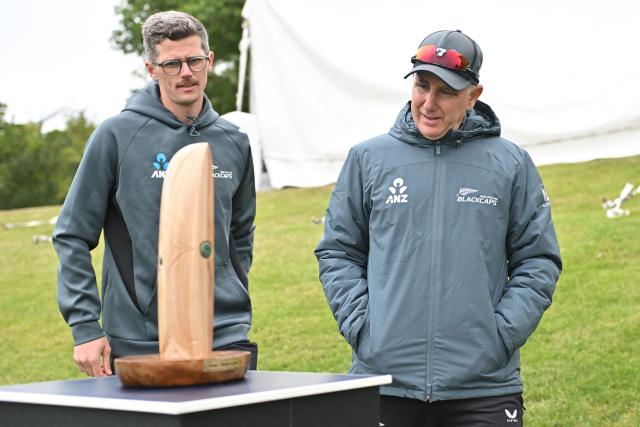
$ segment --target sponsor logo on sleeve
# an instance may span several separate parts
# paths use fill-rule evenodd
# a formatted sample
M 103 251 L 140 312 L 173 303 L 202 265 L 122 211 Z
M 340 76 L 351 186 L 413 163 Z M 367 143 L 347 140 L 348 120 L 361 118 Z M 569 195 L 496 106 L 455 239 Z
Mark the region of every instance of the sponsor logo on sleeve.
M 550 199 L 548 196 L 548 195 L 544 189 L 543 187 L 541 190 L 543 196 L 544 202 L 542 206 L 543 207 L 547 207 L 551 205 Z

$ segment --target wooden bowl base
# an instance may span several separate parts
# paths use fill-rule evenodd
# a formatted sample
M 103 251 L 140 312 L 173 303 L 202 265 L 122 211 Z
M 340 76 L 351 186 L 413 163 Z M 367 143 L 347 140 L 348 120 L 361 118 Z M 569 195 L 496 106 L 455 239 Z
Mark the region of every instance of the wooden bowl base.
M 158 387 L 181 386 L 221 382 L 242 379 L 248 369 L 252 353 L 245 351 L 213 351 L 206 357 L 201 359 L 185 360 L 168 359 L 160 357 L 160 354 L 127 356 L 115 359 L 116 372 L 123 385 L 131 387 Z

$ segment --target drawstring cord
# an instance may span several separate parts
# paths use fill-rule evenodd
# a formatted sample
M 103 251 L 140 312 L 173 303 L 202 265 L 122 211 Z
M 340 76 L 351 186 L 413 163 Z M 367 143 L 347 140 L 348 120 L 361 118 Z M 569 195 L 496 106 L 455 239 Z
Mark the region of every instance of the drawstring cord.
M 188 127 L 188 131 L 189 135 L 194 137 L 196 136 L 200 136 L 200 133 L 196 130 L 197 117 L 189 116 L 187 116 L 187 119 L 191 120 L 192 122 Z

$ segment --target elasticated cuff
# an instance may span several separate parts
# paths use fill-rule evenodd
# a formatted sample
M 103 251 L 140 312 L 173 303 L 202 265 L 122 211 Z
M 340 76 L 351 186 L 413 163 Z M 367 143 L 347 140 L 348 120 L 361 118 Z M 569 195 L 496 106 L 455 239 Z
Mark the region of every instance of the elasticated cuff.
M 77 345 L 86 343 L 102 337 L 104 333 L 98 321 L 91 321 L 77 324 L 72 326 L 72 332 L 74 340 L 74 344 Z

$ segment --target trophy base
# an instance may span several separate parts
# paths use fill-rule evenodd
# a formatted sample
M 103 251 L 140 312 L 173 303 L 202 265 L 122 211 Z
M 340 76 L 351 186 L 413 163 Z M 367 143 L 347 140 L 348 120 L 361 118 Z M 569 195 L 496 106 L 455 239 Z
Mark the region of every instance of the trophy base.
M 115 366 L 117 375 L 124 386 L 133 387 L 157 387 L 186 386 L 200 384 L 215 383 L 243 379 L 248 369 L 252 353 L 245 351 L 213 351 L 204 358 L 187 360 L 183 359 L 171 359 L 161 358 L 159 354 L 127 356 L 115 359 Z

